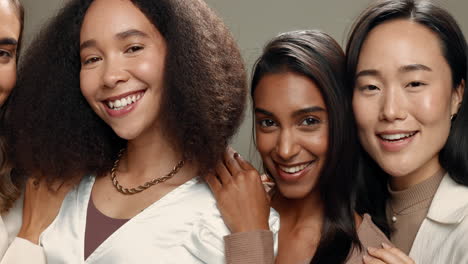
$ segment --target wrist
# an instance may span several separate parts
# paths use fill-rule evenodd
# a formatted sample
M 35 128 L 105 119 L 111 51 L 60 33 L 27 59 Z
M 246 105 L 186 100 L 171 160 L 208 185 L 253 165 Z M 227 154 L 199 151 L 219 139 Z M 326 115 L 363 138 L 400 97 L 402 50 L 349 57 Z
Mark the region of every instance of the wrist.
M 38 244 L 39 242 L 39 237 L 41 232 L 29 229 L 30 228 L 24 228 L 22 227 L 17 236 L 17 237 L 28 240 L 29 241 L 35 244 Z

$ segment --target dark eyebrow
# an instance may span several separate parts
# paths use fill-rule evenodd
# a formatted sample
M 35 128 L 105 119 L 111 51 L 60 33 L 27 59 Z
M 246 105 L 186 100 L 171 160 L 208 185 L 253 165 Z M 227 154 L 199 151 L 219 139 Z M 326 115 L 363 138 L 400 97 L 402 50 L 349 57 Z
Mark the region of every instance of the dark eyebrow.
M 309 107 L 301 109 L 298 110 L 293 113 L 293 116 L 296 116 L 307 113 L 319 112 L 323 112 L 327 111 L 322 107 L 318 106 L 311 106 L 313 107 Z M 274 116 L 274 114 L 266 110 L 259 108 L 255 108 L 255 112 L 258 113 L 260 113 L 269 116 Z
M 311 106 L 313 107 L 309 107 L 298 110 L 293 113 L 293 116 L 297 116 L 303 114 L 311 113 L 316 112 L 323 112 L 327 111 L 322 107 L 318 106 Z
M 363 70 L 357 73 L 355 77 L 356 81 L 359 77 L 370 76 L 379 76 L 380 74 L 377 70 L 371 69 L 366 69 L 368 70 Z
M 259 108 L 255 108 L 255 113 L 259 113 L 269 116 L 274 116 L 273 113 L 270 112 L 266 110 Z
M 12 38 L 1 38 L 0 41 L 0 45 L 11 45 L 15 46 L 19 43 L 18 42 L 16 39 Z
M 130 29 L 116 34 L 115 38 L 120 39 L 118 40 L 123 40 L 130 37 L 135 36 L 145 37 L 145 38 L 149 37 L 148 34 L 144 33 L 144 32 L 134 29 Z M 80 45 L 80 51 L 86 48 L 93 47 L 97 45 L 97 44 L 96 40 L 92 39 L 84 42 Z
M 411 65 L 406 65 L 399 68 L 399 71 L 402 72 L 406 73 L 407 72 L 418 71 L 422 70 L 423 71 L 431 71 L 433 70 L 429 67 L 421 64 L 409 64 Z
M 134 36 L 145 37 L 145 38 L 149 37 L 148 34 L 145 33 L 141 31 L 135 29 L 132 29 L 116 34 L 116 38 L 121 40 Z
M 95 47 L 96 45 L 96 41 L 92 39 L 93 40 L 88 40 L 83 42 L 83 43 L 80 44 L 80 53 L 83 49 L 91 47 Z

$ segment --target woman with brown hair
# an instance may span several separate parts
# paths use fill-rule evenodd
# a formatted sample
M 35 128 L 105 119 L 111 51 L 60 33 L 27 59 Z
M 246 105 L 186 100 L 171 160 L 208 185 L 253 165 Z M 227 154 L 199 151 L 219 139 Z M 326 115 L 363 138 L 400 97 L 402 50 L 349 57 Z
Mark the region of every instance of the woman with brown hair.
M 21 69 L 17 89 L 13 92 L 6 122 L 8 137 L 13 147 L 18 172 L 26 175 L 39 170 L 46 181 L 79 179 L 80 183 L 67 195 L 56 219 L 42 234 L 40 239 L 49 263 L 147 263 L 152 261 L 163 263 L 224 263 L 224 245 L 222 239 L 228 232 L 216 207 L 216 202 L 203 178 L 206 173 L 220 158 L 229 140 L 240 124 L 246 96 L 245 74 L 241 57 L 233 38 L 218 17 L 200 0 L 139 0 L 131 1 L 109 0 L 75 0 L 69 2 L 32 44 Z M 20 207 L 17 203 L 11 214 L 18 215 Z M 12 230 L 18 230 L 17 223 L 8 222 Z M 24 122 L 13 122 L 21 116 Z M 272 217 L 272 230 L 277 221 Z
M 16 82 L 16 71 L 21 43 L 24 18 L 24 11 L 20 2 L 16 0 L 0 0 L 0 211 L 3 215 L 0 219 L 0 256 L 3 256 L 1 263 L 45 263 L 45 258 L 41 247 L 37 245 L 40 233 L 50 224 L 57 213 L 68 187 L 52 184 L 54 190 L 50 190 L 46 185 L 32 179 L 28 181 L 24 189 L 24 201 L 20 191 L 23 187 L 19 180 L 12 175 L 13 162 L 9 157 L 8 145 L 4 135 L 3 121 L 8 103 L 7 99 Z M 9 221 L 8 212 L 17 199 L 19 203 L 24 202 L 23 220 L 19 219 L 14 220 L 22 224 L 17 237 L 13 236 L 9 239 L 8 228 L 4 226 L 4 221 Z M 47 204 L 47 207 L 37 206 Z

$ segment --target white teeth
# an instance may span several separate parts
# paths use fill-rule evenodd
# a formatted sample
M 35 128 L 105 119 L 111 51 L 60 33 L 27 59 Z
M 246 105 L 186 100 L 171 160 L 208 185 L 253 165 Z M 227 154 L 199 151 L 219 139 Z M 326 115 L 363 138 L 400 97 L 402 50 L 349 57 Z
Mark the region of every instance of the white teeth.
M 307 163 L 307 164 L 300 165 L 292 167 L 279 166 L 280 169 L 285 172 L 288 173 L 293 174 L 291 173 L 296 173 L 303 170 L 304 169 L 311 163 Z
M 136 102 L 140 99 L 141 99 L 144 93 L 140 93 L 136 95 L 134 94 L 127 97 L 123 98 L 113 101 L 107 101 L 107 106 L 111 109 L 115 110 L 119 110 L 122 109 L 128 105 L 132 104 Z
M 380 137 L 386 140 L 390 140 L 394 141 L 399 140 L 413 136 L 416 132 L 410 132 L 412 133 L 408 133 L 390 134 L 381 134 Z

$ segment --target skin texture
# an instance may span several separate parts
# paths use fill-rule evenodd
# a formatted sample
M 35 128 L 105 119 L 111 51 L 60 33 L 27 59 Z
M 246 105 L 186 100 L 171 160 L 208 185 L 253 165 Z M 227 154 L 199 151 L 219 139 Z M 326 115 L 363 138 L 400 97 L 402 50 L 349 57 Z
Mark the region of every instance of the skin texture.
M 7 0 L 0 0 L 0 77 L 0 106 L 4 103 L 14 86 L 16 81 L 16 55 L 17 45 L 20 33 L 20 23 L 17 12 L 10 2 Z
M 23 208 L 22 225 L 18 235 L 20 237 L 28 240 L 38 245 L 40 235 L 54 220 L 58 213 L 65 196 L 74 184 L 70 183 L 62 184 L 56 182 L 50 186 L 46 183 L 30 177 L 27 182 L 25 190 L 25 194 Z
M 128 140 L 127 149 L 120 161 L 117 171 L 117 179 L 123 187 L 136 187 L 156 177 L 160 177 L 168 173 L 182 157 L 170 142 L 159 122 L 159 113 L 163 83 L 164 63 L 167 49 L 165 41 L 159 32 L 140 10 L 129 1 L 113 0 L 97 0 L 92 3 L 85 16 L 80 35 L 81 57 L 82 67 L 80 75 L 82 93 L 94 111 L 121 137 Z M 184 166 L 175 177 L 166 182 L 152 187 L 138 194 L 129 196 L 119 193 L 113 186 L 109 176 L 97 178 L 92 191 L 92 198 L 97 208 L 104 214 L 112 218 L 127 219 L 131 218 L 181 184 L 194 177 L 197 170 L 189 161 Z M 110 114 L 107 104 L 108 98 L 135 91 L 144 91 L 144 96 L 125 114 L 117 116 Z
M 451 116 L 457 112 L 464 88 L 458 87 L 455 91 L 452 87 L 451 73 L 449 66 L 444 58 L 436 35 L 424 26 L 407 20 L 394 20 L 378 26 L 370 32 L 362 48 L 357 69 L 357 78 L 353 101 L 353 106 L 358 126 L 359 138 L 364 148 L 383 170 L 392 176 L 391 183 L 396 190 L 401 190 L 418 183 L 431 176 L 441 168 L 438 160 L 438 156 L 447 139 L 450 130 Z M 418 132 L 399 147 L 390 150 L 382 145 L 382 140 L 377 136 L 384 132 L 395 133 L 396 131 L 413 132 Z M 364 74 L 370 70 L 373 74 Z M 423 65 L 412 67 L 409 65 Z
M 423 181 L 442 168 L 437 158 L 448 137 L 451 124 L 451 116 L 457 113 L 462 97 L 464 83 L 453 89 L 450 68 L 443 56 L 437 35 L 420 24 L 406 20 L 392 20 L 376 27 L 370 32 L 362 47 L 357 68 L 357 77 L 353 100 L 353 107 L 357 122 L 360 141 L 365 149 L 381 168 L 391 176 L 390 183 L 393 189 L 402 190 Z M 376 258 L 364 258 L 365 263 L 415 263 L 398 249 L 385 246 L 381 249 L 368 249 L 369 254 Z M 411 138 L 402 141 L 391 143 L 385 142 L 379 136 L 383 133 L 416 133 Z
M 256 169 L 233 150 L 230 146 L 224 154 L 224 162 L 219 162 L 214 173 L 209 174 L 205 179 L 213 191 L 223 218 L 231 233 L 246 232 L 257 230 L 269 230 L 268 221 L 270 209 L 270 200 L 262 185 L 261 179 Z M 253 206 L 245 206 L 247 204 Z

